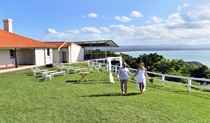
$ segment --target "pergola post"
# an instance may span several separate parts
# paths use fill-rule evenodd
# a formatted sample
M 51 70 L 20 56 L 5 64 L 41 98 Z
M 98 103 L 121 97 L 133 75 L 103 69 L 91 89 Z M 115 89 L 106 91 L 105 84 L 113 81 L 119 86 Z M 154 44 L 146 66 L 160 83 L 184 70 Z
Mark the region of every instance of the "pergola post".
M 15 63 L 15 68 L 18 68 L 17 57 L 17 50 L 16 47 L 14 51 Z
M 97 59 L 98 57 L 98 45 L 97 47 Z
M 107 56 L 107 44 L 105 42 L 105 59 Z
M 112 53 L 111 55 L 112 50 L 112 46 L 110 46 L 110 57 L 112 57 Z
M 92 59 L 92 44 L 90 43 L 91 52 L 90 50 L 91 53 L 90 54 L 90 59 Z

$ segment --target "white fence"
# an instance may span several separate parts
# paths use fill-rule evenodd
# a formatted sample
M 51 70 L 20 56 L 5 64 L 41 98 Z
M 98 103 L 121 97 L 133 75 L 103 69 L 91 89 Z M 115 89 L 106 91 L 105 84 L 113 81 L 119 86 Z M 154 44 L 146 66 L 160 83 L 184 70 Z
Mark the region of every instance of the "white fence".
M 195 88 L 201 89 L 210 90 L 210 88 L 209 87 L 201 86 L 192 85 L 192 81 L 194 80 L 194 81 L 198 80 L 196 81 L 210 82 L 210 79 L 200 78 L 188 77 L 184 76 L 180 76 L 172 75 L 164 74 L 153 72 L 147 71 L 148 74 L 152 74 L 158 76 L 159 76 L 163 79 L 153 78 L 153 79 L 161 82 L 163 87 L 164 85 L 164 83 L 167 82 L 172 84 L 176 84 L 184 86 L 188 87 L 187 88 L 187 90 L 189 93 L 192 87 Z M 188 83 L 186 84 L 178 82 L 174 82 L 165 80 L 166 77 L 177 78 L 182 79 L 186 79 Z M 101 66 L 105 66 L 104 69 L 105 67 L 108 71 L 108 65 L 104 63 L 94 62 L 89 63 L 92 65 L 98 65 L 99 67 Z M 112 72 L 116 73 L 117 75 L 117 72 L 119 68 L 120 67 L 116 65 L 112 65 Z M 130 68 L 129 68 L 130 70 L 137 71 L 136 69 Z

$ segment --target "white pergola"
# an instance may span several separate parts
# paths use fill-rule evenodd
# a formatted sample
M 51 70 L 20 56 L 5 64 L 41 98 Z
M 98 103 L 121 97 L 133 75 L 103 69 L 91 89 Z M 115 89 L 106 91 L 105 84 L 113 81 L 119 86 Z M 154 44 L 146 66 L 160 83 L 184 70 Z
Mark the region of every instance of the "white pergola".
M 106 60 L 107 62 L 107 69 L 109 73 L 109 77 L 110 83 L 114 83 L 114 80 L 112 72 L 112 63 L 110 62 L 115 61 L 119 61 L 120 65 L 121 68 L 122 66 L 122 57 L 109 57 L 100 59 L 89 60 L 88 62 L 88 66 L 90 66 L 90 62 L 92 61 L 93 63 L 100 63 L 97 61 L 103 61 L 104 64 Z M 93 62 L 94 60 L 95 62 Z

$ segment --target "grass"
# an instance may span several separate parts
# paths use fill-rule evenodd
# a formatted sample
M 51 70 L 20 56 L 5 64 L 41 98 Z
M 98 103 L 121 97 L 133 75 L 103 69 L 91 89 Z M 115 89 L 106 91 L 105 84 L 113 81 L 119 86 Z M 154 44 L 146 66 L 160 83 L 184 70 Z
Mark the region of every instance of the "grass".
M 60 123 L 58 122 L 87 123 L 129 123 L 127 122 L 136 123 L 143 123 L 141 122 L 149 123 L 153 122 L 162 123 L 174 122 L 183 123 L 190 122 L 188 123 L 209 122 L 210 120 L 210 93 L 199 90 L 192 89 L 190 93 L 186 91 L 186 87 L 166 83 L 165 87 L 161 87 L 161 83 L 155 81 L 153 84 L 148 83 L 146 92 L 142 95 L 139 95 L 139 90 L 136 89 L 136 85 L 134 81 L 130 80 L 128 86 L 128 96 L 122 96 L 120 93 L 120 89 L 119 82 L 115 80 L 115 84 L 110 84 L 108 78 L 108 74 L 100 72 L 91 72 L 87 77 L 89 82 L 84 81 L 80 83 L 77 83 L 73 80 L 78 80 L 81 76 L 78 74 L 68 74 L 65 76 L 58 76 L 49 81 L 44 82 L 41 77 L 36 77 L 29 75 L 30 71 L 24 71 L 20 72 L 2 75 L 0 77 L 0 122 L 16 122 L 25 123 L 36 122 L 40 123 L 53 122 Z M 85 67 L 87 65 L 81 64 L 73 64 L 76 66 L 81 66 Z M 103 75 L 100 81 L 98 81 L 101 75 Z

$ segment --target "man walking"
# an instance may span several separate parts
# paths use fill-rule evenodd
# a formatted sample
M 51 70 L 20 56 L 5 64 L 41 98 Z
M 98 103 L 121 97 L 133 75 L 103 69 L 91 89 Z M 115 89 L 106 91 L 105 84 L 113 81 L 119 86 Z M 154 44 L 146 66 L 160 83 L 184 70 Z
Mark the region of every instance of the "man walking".
M 132 78 L 132 75 L 129 70 L 130 69 L 126 68 L 126 64 L 124 63 L 123 62 L 122 66 L 118 71 L 118 77 L 117 75 L 118 81 L 120 79 L 121 90 L 123 95 L 127 95 L 127 89 L 128 77 L 128 73 Z

